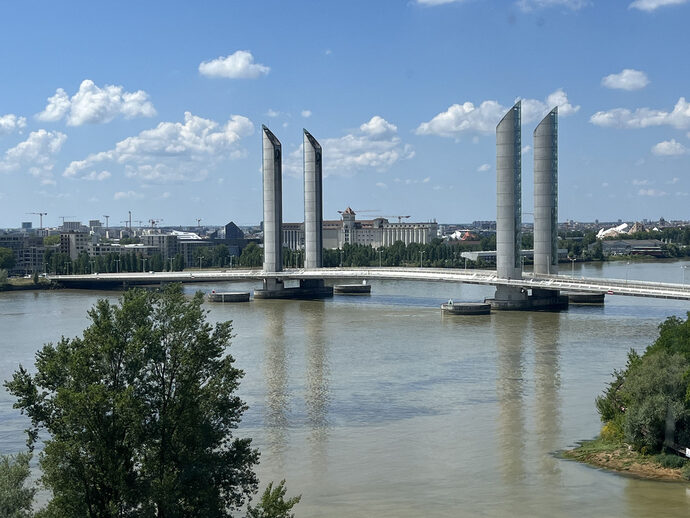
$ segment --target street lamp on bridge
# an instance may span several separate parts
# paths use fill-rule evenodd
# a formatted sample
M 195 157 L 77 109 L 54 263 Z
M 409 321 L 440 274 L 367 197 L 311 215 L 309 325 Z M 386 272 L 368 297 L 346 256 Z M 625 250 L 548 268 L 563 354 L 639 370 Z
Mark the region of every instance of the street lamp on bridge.
M 422 250 L 420 252 L 420 268 L 424 267 L 423 266 L 423 256 L 425 252 L 426 251 Z

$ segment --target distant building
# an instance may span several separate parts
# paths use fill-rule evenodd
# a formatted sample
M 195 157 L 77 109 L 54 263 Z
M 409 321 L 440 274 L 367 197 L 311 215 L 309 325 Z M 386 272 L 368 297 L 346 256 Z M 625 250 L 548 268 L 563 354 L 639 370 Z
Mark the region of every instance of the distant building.
M 32 229 L 32 222 L 23 222 L 22 221 L 21 226 L 22 231 L 28 231 Z
M 81 231 L 82 227 L 82 225 L 80 221 L 64 221 L 62 227 L 62 231 L 65 232 L 77 232 Z
M 76 260 L 81 252 L 88 252 L 88 248 L 92 241 L 90 235 L 85 232 L 64 232 L 60 234 L 60 252 L 69 255 L 71 260 Z
M 344 244 L 358 244 L 377 248 L 383 246 L 390 246 L 396 242 L 400 241 L 407 245 L 414 243 L 426 244 L 438 236 L 438 224 L 434 222 L 424 223 L 390 223 L 387 218 L 380 217 L 369 220 L 357 220 L 355 212 L 349 207 L 342 213 L 342 220 L 325 220 L 322 225 L 323 247 L 329 249 L 342 248 Z M 304 245 L 304 227 L 302 223 L 283 223 L 283 246 L 294 250 L 301 249 Z

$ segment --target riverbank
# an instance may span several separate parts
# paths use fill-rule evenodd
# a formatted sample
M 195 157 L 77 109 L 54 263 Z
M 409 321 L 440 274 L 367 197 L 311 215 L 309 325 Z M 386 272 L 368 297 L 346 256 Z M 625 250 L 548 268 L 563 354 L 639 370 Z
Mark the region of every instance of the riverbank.
M 58 287 L 56 283 L 42 279 L 36 285 L 33 281 L 33 279 L 27 279 L 23 278 L 19 279 L 15 278 L 11 278 L 4 284 L 0 285 L 0 292 L 7 291 L 22 291 L 45 290 L 55 289 Z
M 649 480 L 684 482 L 688 482 L 690 475 L 689 465 L 686 461 L 685 467 L 673 467 L 679 466 L 684 462 L 683 458 L 673 455 L 644 455 L 630 448 L 624 444 L 606 442 L 600 438 L 588 441 L 583 441 L 576 449 L 563 451 L 563 456 L 568 459 L 575 460 L 596 467 Z

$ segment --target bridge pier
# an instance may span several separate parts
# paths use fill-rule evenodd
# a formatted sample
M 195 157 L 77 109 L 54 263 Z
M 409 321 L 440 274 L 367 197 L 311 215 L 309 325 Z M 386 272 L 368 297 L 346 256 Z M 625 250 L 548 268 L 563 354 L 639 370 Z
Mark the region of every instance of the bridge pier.
M 485 299 L 485 302 L 491 304 L 492 310 L 517 311 L 560 311 L 568 308 L 568 296 L 560 294 L 559 290 L 537 289 L 532 289 L 531 295 L 525 288 L 520 288 L 509 286 L 497 286 L 495 298 L 491 299 Z
M 285 287 L 282 279 L 270 278 L 263 279 L 263 288 L 254 291 L 254 299 L 318 299 L 329 298 L 333 296 L 333 288 L 330 286 L 325 286 L 325 281 L 322 279 L 300 279 L 300 285 L 297 287 Z

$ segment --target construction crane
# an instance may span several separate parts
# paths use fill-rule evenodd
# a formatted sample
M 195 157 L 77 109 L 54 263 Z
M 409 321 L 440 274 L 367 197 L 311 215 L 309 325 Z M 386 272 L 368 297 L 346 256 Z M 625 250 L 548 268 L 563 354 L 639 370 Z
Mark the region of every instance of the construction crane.
M 385 215 L 387 216 L 382 216 L 380 217 L 391 218 L 398 218 L 398 223 L 401 223 L 403 219 L 408 219 L 412 216 L 408 215 Z
M 202 220 L 202 218 L 198 218 L 196 219 L 197 223 L 197 228 L 200 228 L 200 223 Z
M 141 228 L 143 222 L 144 224 L 144 221 L 142 220 L 133 220 L 134 223 L 138 223 L 138 228 Z
M 160 222 L 164 220 L 162 218 L 158 219 L 153 218 L 148 220 L 151 226 L 151 228 L 153 228 Z
M 30 212 L 26 214 L 28 214 L 39 215 L 40 221 L 40 227 L 41 231 L 43 229 L 42 218 L 43 216 L 49 214 L 46 212 Z
M 58 217 L 62 219 L 62 227 L 64 228 L 65 219 L 68 218 L 74 217 L 76 216 L 71 216 L 71 215 L 69 216 L 60 216 Z

